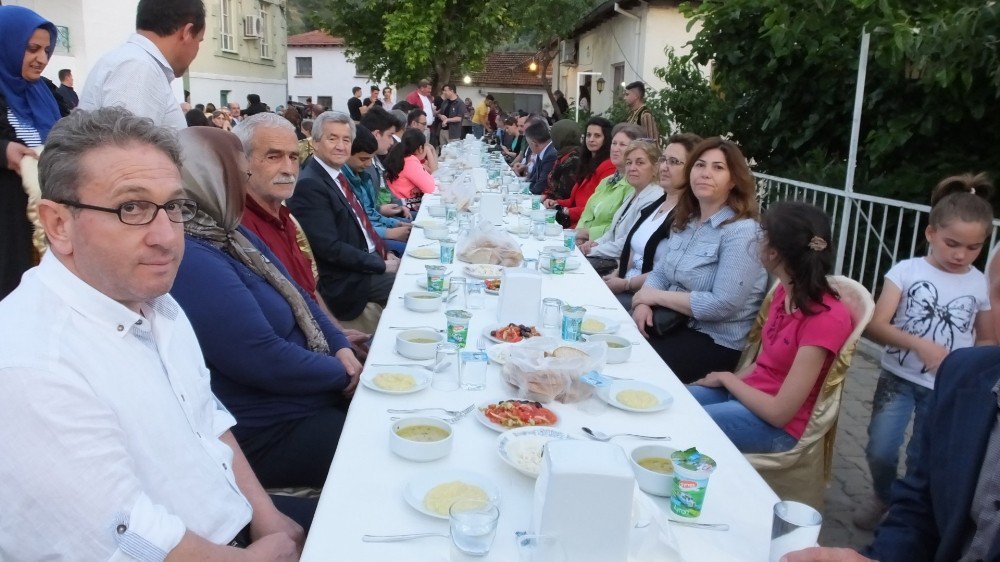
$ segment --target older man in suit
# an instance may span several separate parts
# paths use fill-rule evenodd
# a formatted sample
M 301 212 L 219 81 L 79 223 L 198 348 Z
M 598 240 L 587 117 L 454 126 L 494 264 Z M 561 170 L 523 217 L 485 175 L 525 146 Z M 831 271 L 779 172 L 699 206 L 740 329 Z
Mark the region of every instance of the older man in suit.
M 871 559 L 888 562 L 1000 561 L 1000 450 L 1000 347 L 992 346 L 961 349 L 951 353 L 939 368 L 933 396 L 924 423 L 922 457 L 908 462 L 916 462 L 913 471 L 894 485 L 892 502 L 886 518 L 877 529 L 874 542 L 861 555 L 849 549 L 812 548 L 787 555 L 781 560 L 789 562 L 866 562 Z
M 351 155 L 351 146 L 356 133 L 354 121 L 344 112 L 328 111 L 318 116 L 313 124 L 314 157 L 301 171 L 293 196 L 286 203 L 300 223 L 310 243 L 319 273 L 318 292 L 343 326 L 369 332 L 373 331 L 393 285 L 400 260 L 388 251 L 341 171 Z
M 527 178 L 530 182 L 530 189 L 531 193 L 538 195 L 543 193 L 548 185 L 548 179 L 557 158 L 557 151 L 552 142 L 548 124 L 542 120 L 532 120 L 525 130 L 525 136 L 529 148 L 534 156 L 533 161 L 528 164 Z

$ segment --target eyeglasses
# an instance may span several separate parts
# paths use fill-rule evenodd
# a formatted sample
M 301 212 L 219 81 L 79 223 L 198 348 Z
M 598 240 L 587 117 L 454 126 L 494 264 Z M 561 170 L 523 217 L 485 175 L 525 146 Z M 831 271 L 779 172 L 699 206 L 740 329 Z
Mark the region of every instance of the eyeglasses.
M 660 163 L 666 163 L 671 166 L 681 166 L 685 164 L 685 162 L 678 159 L 674 157 L 662 157 L 657 161 Z
M 149 201 L 138 200 L 134 201 L 127 201 L 115 208 L 100 207 L 67 200 L 59 200 L 55 202 L 71 207 L 99 211 L 116 214 L 121 222 L 128 225 L 139 226 L 149 224 L 154 220 L 160 209 L 164 210 L 169 220 L 175 223 L 184 223 L 193 219 L 198 212 L 198 204 L 193 199 L 177 199 L 168 201 L 162 206 Z

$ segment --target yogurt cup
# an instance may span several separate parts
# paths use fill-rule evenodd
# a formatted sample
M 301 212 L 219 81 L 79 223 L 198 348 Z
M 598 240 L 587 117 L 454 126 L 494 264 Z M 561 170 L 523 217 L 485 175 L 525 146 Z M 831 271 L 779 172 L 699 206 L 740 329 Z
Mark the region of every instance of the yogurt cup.
M 710 457 L 698 452 L 695 447 L 684 451 L 676 451 L 670 456 L 674 469 L 673 480 L 671 488 L 670 510 L 681 517 L 695 518 L 700 516 L 710 476 L 717 467 L 716 462 Z
M 433 265 L 426 265 L 427 279 L 427 290 L 431 292 L 442 293 L 445 289 L 445 281 L 447 268 L 443 266 Z
M 469 323 L 472 316 L 470 313 L 464 310 L 448 310 L 445 314 L 447 321 L 447 341 L 456 344 L 460 347 L 465 347 L 467 342 Z

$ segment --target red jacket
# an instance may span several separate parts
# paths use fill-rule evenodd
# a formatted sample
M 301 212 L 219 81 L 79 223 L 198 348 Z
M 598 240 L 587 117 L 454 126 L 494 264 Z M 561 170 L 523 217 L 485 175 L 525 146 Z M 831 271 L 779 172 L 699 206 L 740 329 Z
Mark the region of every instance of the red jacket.
M 616 167 L 609 159 L 605 159 L 590 176 L 580 179 L 573 187 L 570 196 L 565 199 L 557 200 L 558 204 L 564 207 L 570 218 L 570 228 L 575 228 L 578 221 L 583 213 L 586 203 L 595 191 L 598 185 L 602 180 L 611 175 L 616 171 Z

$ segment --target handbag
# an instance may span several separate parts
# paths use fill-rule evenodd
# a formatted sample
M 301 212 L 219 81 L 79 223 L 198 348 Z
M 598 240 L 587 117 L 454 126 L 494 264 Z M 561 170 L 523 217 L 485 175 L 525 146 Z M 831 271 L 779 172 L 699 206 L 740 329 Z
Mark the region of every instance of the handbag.
M 662 337 L 667 335 L 682 326 L 686 326 L 690 317 L 674 310 L 669 308 L 656 306 L 658 307 L 653 307 L 653 320 L 651 330 L 654 335 Z

